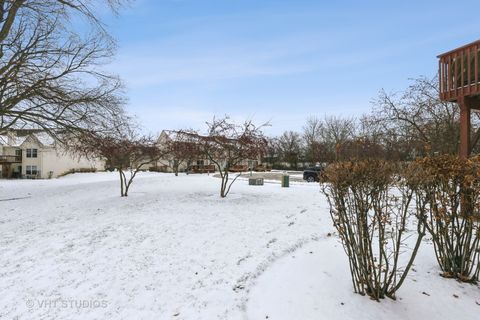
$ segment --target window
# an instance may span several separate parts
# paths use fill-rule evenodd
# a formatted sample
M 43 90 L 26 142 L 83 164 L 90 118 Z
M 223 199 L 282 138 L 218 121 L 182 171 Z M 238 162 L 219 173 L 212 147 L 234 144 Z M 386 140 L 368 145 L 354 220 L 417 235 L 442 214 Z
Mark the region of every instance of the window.
M 37 158 L 37 149 L 26 149 L 26 157 L 29 158 Z
M 21 157 L 22 153 L 22 150 L 20 149 L 16 149 L 15 152 L 15 156 L 20 157 Z
M 200 166 L 204 166 L 204 160 L 197 160 L 197 165 Z
M 26 175 L 37 175 L 38 171 L 37 170 L 37 166 L 31 166 L 27 165 L 26 168 Z

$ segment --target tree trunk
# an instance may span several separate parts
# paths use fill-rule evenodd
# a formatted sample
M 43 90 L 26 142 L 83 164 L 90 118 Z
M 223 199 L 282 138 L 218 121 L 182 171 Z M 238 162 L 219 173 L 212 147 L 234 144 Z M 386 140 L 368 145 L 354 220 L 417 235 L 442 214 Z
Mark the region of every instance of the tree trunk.
M 228 169 L 226 169 L 222 176 L 221 192 L 220 193 L 221 197 L 224 198 L 227 196 L 226 191 L 229 178 L 228 177 Z
M 124 195 L 124 184 L 123 173 L 121 169 L 117 169 L 119 170 L 120 181 L 121 191 L 121 197 L 125 196 Z

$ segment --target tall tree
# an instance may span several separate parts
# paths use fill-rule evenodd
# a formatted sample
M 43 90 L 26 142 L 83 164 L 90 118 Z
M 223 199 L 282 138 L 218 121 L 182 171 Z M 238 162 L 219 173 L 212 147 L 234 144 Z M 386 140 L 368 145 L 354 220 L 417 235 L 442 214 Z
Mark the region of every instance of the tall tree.
M 303 127 L 303 137 L 305 149 L 305 157 L 307 161 L 311 163 L 315 163 L 321 161 L 323 151 L 323 146 L 321 140 L 322 121 L 318 117 L 310 116 L 306 121 L 305 125 Z
M 282 160 L 289 164 L 290 168 L 294 169 L 298 169 L 298 163 L 302 156 L 302 141 L 301 136 L 298 132 L 290 131 L 285 131 L 278 139 L 278 145 L 280 152 Z
M 73 132 L 79 129 L 98 130 L 114 116 L 122 111 L 121 83 L 118 77 L 101 70 L 101 66 L 112 59 L 115 49 L 115 43 L 106 31 L 97 13 L 99 4 L 116 11 L 124 1 L 120 0 L 2 0 L 0 4 L 0 132 L 15 128 L 42 128 L 54 134 L 60 131 L 68 131 Z M 75 23 L 71 20 L 75 15 Z
M 263 160 L 267 163 L 272 167 L 275 167 L 280 158 L 280 154 L 281 152 L 279 147 L 278 138 L 274 137 L 267 137 L 267 142 L 266 153 Z
M 431 79 L 424 77 L 419 77 L 406 90 L 398 93 L 386 93 L 383 89 L 379 94 L 378 98 L 374 101 L 373 119 L 376 124 L 382 126 L 382 131 L 391 139 L 402 142 L 410 148 L 410 158 L 427 154 L 454 154 L 458 153 L 460 133 L 459 128 L 459 118 L 460 114 L 458 106 L 452 103 L 439 100 L 438 77 Z M 473 147 L 477 144 L 480 137 L 480 130 L 477 130 L 473 137 Z M 478 116 L 472 116 L 473 127 L 478 126 Z
M 328 155 L 329 153 L 328 159 L 335 160 L 338 158 L 338 149 L 344 144 L 355 137 L 356 125 L 356 120 L 353 118 L 346 118 L 335 116 L 326 116 L 323 120 L 322 125 L 320 132 L 321 134 L 321 138 L 327 149 Z

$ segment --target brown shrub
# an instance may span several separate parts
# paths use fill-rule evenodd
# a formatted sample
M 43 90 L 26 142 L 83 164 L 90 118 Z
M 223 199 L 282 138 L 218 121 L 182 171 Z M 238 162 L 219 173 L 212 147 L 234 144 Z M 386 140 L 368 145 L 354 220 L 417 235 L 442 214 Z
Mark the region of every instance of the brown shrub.
M 324 183 L 322 189 L 330 204 L 330 212 L 333 223 L 338 232 L 348 258 L 354 291 L 363 295 L 366 294 L 377 300 L 387 297 L 395 299 L 395 293 L 401 286 L 414 260 L 424 234 L 424 230 L 421 225 L 417 223 L 417 238 L 413 249 L 407 258 L 405 265 L 400 266 L 400 257 L 406 236 L 406 230 L 410 216 L 417 214 L 415 207 L 410 206 L 415 194 L 408 179 L 399 178 L 398 173 L 402 168 L 401 164 L 380 160 L 338 162 L 331 165 L 323 172 L 322 177 Z
M 480 222 L 479 218 L 480 208 L 480 158 L 476 157 L 468 159 L 463 159 L 456 156 L 444 155 L 419 159 L 414 163 L 416 185 L 415 189 L 417 206 L 424 206 L 426 214 L 419 217 L 421 223 L 425 225 L 432 238 L 435 252 L 438 263 L 443 272 L 442 276 L 456 278 L 463 281 L 473 282 L 478 280 L 480 269 Z

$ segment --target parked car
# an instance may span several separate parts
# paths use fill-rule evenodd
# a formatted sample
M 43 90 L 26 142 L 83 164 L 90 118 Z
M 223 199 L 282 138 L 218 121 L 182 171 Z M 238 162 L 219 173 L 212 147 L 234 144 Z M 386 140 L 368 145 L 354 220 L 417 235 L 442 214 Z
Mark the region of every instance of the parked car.
M 314 166 L 316 167 L 311 167 L 304 170 L 303 173 L 303 180 L 307 181 L 308 182 L 319 182 L 319 176 L 320 172 L 324 169 L 320 166 Z

